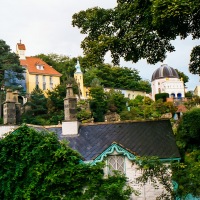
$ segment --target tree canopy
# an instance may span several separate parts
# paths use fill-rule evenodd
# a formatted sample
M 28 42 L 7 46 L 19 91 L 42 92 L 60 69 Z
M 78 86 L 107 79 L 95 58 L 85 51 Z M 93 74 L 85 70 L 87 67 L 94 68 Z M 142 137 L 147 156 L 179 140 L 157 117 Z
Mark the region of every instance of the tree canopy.
M 44 54 L 40 54 L 36 56 L 40 58 L 43 60 L 53 67 L 62 74 L 61 80 L 61 84 L 65 84 L 67 80 L 71 77 L 72 78 L 74 77 L 75 67 L 77 59 L 80 61 L 81 69 L 84 75 L 84 84 L 86 87 L 90 87 L 92 82 L 94 78 L 98 78 L 101 82 L 101 84 L 105 87 L 122 89 L 133 90 L 139 90 L 144 91 L 149 93 L 151 91 L 151 87 L 150 82 L 146 80 L 142 80 L 142 79 L 139 74 L 138 70 L 125 67 L 113 66 L 109 64 L 94 62 L 92 65 L 90 61 L 87 57 L 70 58 L 67 56 L 55 54 L 50 54 L 46 55 Z
M 25 103 L 25 108 L 24 112 L 22 116 L 22 120 L 24 123 L 28 123 L 35 124 L 44 125 L 46 121 L 45 118 L 47 119 L 47 99 L 44 94 L 42 90 L 38 87 L 36 87 L 31 93 L 29 98 L 26 104 Z
M 84 85 L 90 87 L 93 79 L 98 78 L 103 86 L 103 87 L 120 89 L 133 90 L 137 90 L 141 91 L 150 92 L 151 90 L 151 86 L 149 81 L 142 80 L 139 74 L 138 70 L 129 68 L 127 67 L 111 66 L 110 64 L 100 64 L 95 67 L 89 69 L 88 68 L 84 74 Z
M 58 71 L 62 74 L 61 79 L 61 83 L 65 83 L 68 77 L 73 77 L 75 70 L 76 58 L 71 58 L 67 56 L 63 55 L 60 55 L 53 53 L 49 54 L 46 54 L 48 55 L 42 54 L 36 55 L 36 57 L 38 57 L 44 61 Z
M 20 65 L 19 59 L 18 55 L 12 52 L 11 51 L 10 47 L 7 45 L 5 41 L 0 39 L 0 86 L 6 85 L 7 86 L 16 88 L 16 79 L 24 79 L 24 78 L 23 74 L 24 70 Z
M 24 125 L 9 134 L 4 138 L 0 140 L 0 161 L 1 165 L 0 172 L 0 199 L 11 199 L 15 200 L 24 199 L 30 200 L 35 199 L 74 200 L 103 199 L 107 200 L 111 199 L 128 200 L 132 190 L 129 186 L 126 186 L 126 179 L 123 175 L 117 174 L 115 176 L 104 178 L 103 168 L 103 164 L 92 165 L 81 162 L 81 158 L 80 154 L 70 148 L 65 141 L 59 141 L 56 135 L 53 133 L 42 131 L 37 131 Z
M 182 196 L 189 194 L 191 194 L 199 198 L 200 194 L 200 181 L 199 183 L 200 177 L 200 123 L 199 125 L 200 117 L 200 108 L 194 108 L 189 111 L 185 113 L 184 113 L 177 130 L 176 137 L 177 144 L 181 153 L 182 161 L 181 160 L 182 165 L 176 172 L 174 175 L 179 185 L 179 191 Z
M 80 28 L 80 32 L 87 35 L 83 41 L 82 40 L 81 47 L 83 48 L 85 55 L 89 58 L 95 55 L 96 59 L 102 62 L 105 54 L 110 51 L 114 64 L 118 64 L 120 60 L 121 56 L 127 61 L 131 61 L 136 62 L 141 59 L 146 59 L 148 63 L 153 64 L 165 60 L 167 52 L 172 52 L 176 49 L 170 42 L 180 36 L 182 40 L 191 35 L 193 39 L 199 39 L 200 35 L 200 4 L 199 0 L 152 0 L 137 0 L 133 1 L 127 0 L 118 0 L 116 8 L 110 9 L 105 9 L 97 7 L 88 9 L 74 14 L 72 24 Z
M 188 82 L 189 81 L 189 77 L 185 74 L 177 69 L 174 70 L 176 70 L 178 74 L 180 79 L 183 79 L 184 84 Z

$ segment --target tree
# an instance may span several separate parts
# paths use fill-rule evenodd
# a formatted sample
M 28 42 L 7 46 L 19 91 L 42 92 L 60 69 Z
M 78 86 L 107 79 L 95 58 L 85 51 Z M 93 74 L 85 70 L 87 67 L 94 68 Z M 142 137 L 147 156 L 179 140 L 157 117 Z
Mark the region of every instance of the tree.
M 182 72 L 177 69 L 175 69 L 177 72 L 179 76 L 179 78 L 183 80 L 184 84 L 188 82 L 189 81 L 189 77 Z
M 0 161 L 1 165 L 0 172 L 0 185 L 1 189 L 0 194 L 0 199 L 13 199 L 17 200 L 22 199 L 52 199 L 57 200 L 61 199 L 66 200 L 72 200 L 103 199 L 107 200 L 112 199 L 128 200 L 132 190 L 126 183 L 126 179 L 123 175 L 117 174 L 115 176 L 104 178 L 103 169 L 102 170 L 103 164 L 101 163 L 96 165 L 86 164 L 81 161 L 81 156 L 75 151 L 68 146 L 66 141 L 60 141 L 54 133 L 42 131 L 41 132 L 23 125 L 12 133 L 9 134 L 4 138 L 0 140 Z
M 91 98 L 89 102 L 90 103 L 90 107 L 92 114 L 93 117 L 95 122 L 103 122 L 104 120 L 104 116 L 107 111 L 107 99 L 106 101 L 104 90 L 102 86 L 100 85 L 93 85 L 90 89 L 90 94 Z
M 137 90 L 149 92 L 151 91 L 151 86 L 149 82 L 147 81 L 142 80 L 140 76 L 139 77 L 139 72 L 135 69 L 133 69 L 125 67 L 113 66 L 109 64 L 97 64 L 96 66 L 86 70 L 84 74 L 84 85 L 90 88 L 91 84 L 91 83 L 94 78 L 98 78 L 103 86 L 109 88 L 123 89 L 132 90 Z
M 190 57 L 189 71 L 193 74 L 199 74 L 200 76 L 200 46 L 195 46 L 192 51 Z
M 126 109 L 126 104 L 128 100 L 129 99 L 125 98 L 121 91 L 116 91 L 113 89 L 112 89 L 108 92 L 106 92 L 106 97 L 108 105 L 108 109 L 112 112 L 116 112 L 119 113 Z
M 38 87 L 36 87 L 31 93 L 27 103 L 25 105 L 25 111 L 22 116 L 22 121 L 25 123 L 29 123 L 43 125 L 48 123 L 46 123 L 47 113 L 47 99 L 44 94 L 42 90 Z
M 174 186 L 172 180 L 173 177 L 172 172 L 174 167 L 175 169 L 178 165 L 178 163 L 165 163 L 160 160 L 156 157 L 138 157 L 136 161 L 136 162 L 138 165 L 138 169 L 142 171 L 142 175 L 141 176 L 137 178 L 137 181 L 144 184 L 148 182 L 151 182 L 154 187 L 157 188 L 161 185 L 164 187 L 165 191 L 161 192 L 163 193 L 161 194 L 154 199 L 159 200 L 164 199 L 168 200 L 172 200 L 176 199 L 177 195 L 177 191 L 174 190 Z
M 0 82 L 1 88 L 4 84 L 5 85 L 12 88 L 13 86 L 15 89 L 19 89 L 19 85 L 17 88 L 16 85 L 16 79 L 21 80 L 19 79 L 24 79 L 23 72 L 24 72 L 24 68 L 21 67 L 20 64 L 18 55 L 12 52 L 11 51 L 10 47 L 7 45 L 5 41 L 1 40 L 0 41 Z
M 195 196 L 200 196 L 200 181 L 199 183 L 200 177 L 200 167 L 199 169 L 200 163 L 200 123 L 199 125 L 200 117 L 200 109 L 198 108 L 194 108 L 183 114 L 183 115 L 178 126 L 176 136 L 177 145 L 178 145 L 181 154 L 182 160 L 182 167 L 178 169 L 175 175 L 176 175 L 176 179 L 179 185 L 179 193 L 186 196 L 189 193 Z
M 120 113 L 121 119 L 124 120 L 151 119 L 156 119 L 161 118 L 162 115 L 167 113 L 171 113 L 172 115 L 173 116 L 176 111 L 176 108 L 172 102 L 163 102 L 163 100 L 161 99 L 154 101 L 148 97 L 140 96 L 142 95 L 137 95 L 135 99 L 131 100 L 128 101 L 128 105 L 130 109 L 129 111 L 124 111 Z
M 177 134 L 176 136 L 179 147 L 181 148 L 184 153 L 192 151 L 195 149 L 199 149 L 200 145 L 200 122 L 199 124 L 200 118 L 200 108 L 194 108 L 189 111 L 185 113 L 181 119 L 180 123 L 177 130 Z
M 61 79 L 61 83 L 65 83 L 68 78 L 68 77 L 72 77 L 74 76 L 76 61 L 77 60 L 76 58 L 72 58 L 68 57 L 69 56 L 55 54 L 51 53 L 52 54 L 46 54 L 48 55 L 42 54 L 36 55 L 36 57 L 38 57 L 44 61 L 55 69 L 62 74 Z
M 159 94 L 155 94 L 155 99 L 157 100 L 162 99 L 165 103 L 166 101 L 166 99 L 169 98 L 169 94 L 167 93 L 157 93 Z
M 173 52 L 176 48 L 171 44 L 171 40 L 175 40 L 178 35 L 184 40 L 188 35 L 191 35 L 193 39 L 199 39 L 200 35 L 200 27 L 199 23 L 200 15 L 200 5 L 199 0 L 187 0 L 183 1 L 171 0 L 156 0 L 152 1 L 148 0 L 138 0 L 134 1 L 126 0 L 118 0 L 116 8 L 110 9 L 105 9 L 96 7 L 82 11 L 73 15 L 72 25 L 77 26 L 82 34 L 86 34 L 86 38 L 82 41 L 81 46 L 88 57 L 95 55 L 98 60 L 102 61 L 106 53 L 110 50 L 114 65 L 120 62 L 120 57 L 123 57 L 127 61 L 131 61 L 136 62 L 142 58 L 147 59 L 148 63 L 154 64 L 160 61 L 164 61 L 166 57 L 166 52 Z
M 79 100 L 77 103 L 77 119 L 83 123 L 88 122 L 92 121 L 91 120 L 91 112 L 89 108 L 89 100 Z
M 65 84 L 61 84 L 57 86 L 52 90 L 48 90 L 47 95 L 47 107 L 49 119 L 50 124 L 58 124 L 59 120 L 61 122 L 64 118 L 64 99 L 66 96 L 66 86 Z

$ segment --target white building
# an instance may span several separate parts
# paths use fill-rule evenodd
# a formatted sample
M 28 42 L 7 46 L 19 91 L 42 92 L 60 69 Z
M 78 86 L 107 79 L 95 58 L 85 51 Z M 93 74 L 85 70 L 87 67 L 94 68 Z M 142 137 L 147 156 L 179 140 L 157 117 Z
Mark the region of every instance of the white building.
M 184 83 L 182 79 L 183 78 L 180 78 L 176 70 L 173 68 L 165 64 L 163 64 L 157 69 L 156 69 L 152 75 L 151 83 L 152 85 L 152 97 L 155 101 L 155 95 L 159 93 L 168 93 L 169 95 L 169 97 L 181 99 L 181 98 L 185 97 L 185 92 Z

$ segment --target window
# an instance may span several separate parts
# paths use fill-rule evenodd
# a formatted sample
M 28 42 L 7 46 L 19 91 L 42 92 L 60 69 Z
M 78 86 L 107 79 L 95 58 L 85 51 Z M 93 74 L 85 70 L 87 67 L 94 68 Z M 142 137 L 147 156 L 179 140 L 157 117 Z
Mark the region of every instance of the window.
M 39 75 L 36 75 L 36 86 L 39 86 Z
M 43 90 L 46 90 L 46 76 L 43 76 Z
M 112 156 L 108 156 L 107 160 L 108 168 L 108 173 L 109 175 L 113 175 L 115 173 L 112 171 L 116 170 L 121 171 L 119 172 L 123 173 L 125 172 L 124 167 L 124 163 L 125 165 L 124 160 L 125 160 L 124 156 L 116 155 L 110 155 Z
M 51 75 L 50 78 L 50 89 L 53 89 L 53 80 Z
M 43 90 L 46 90 L 46 84 L 47 83 L 43 82 Z
M 37 64 L 36 67 L 38 70 L 44 70 L 44 66 L 42 65 Z

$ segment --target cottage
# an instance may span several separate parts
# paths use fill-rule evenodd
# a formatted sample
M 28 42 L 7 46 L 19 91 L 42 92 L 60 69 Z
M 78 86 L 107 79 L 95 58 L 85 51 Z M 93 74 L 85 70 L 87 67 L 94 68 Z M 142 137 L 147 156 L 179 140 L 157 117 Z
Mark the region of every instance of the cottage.
M 139 156 L 155 156 L 164 161 L 167 162 L 180 160 L 180 155 L 177 147 L 171 125 L 169 120 L 145 121 L 130 121 L 124 122 L 118 121 L 97 123 L 81 124 L 77 121 L 75 115 L 77 98 L 73 95 L 72 85 L 67 86 L 66 98 L 64 99 L 65 119 L 62 123 L 62 125 L 41 127 L 37 126 L 32 126 L 39 131 L 44 129 L 54 132 L 59 136 L 60 140 L 68 140 L 71 148 L 78 151 L 82 156 L 84 162 L 89 162 L 93 164 L 103 161 L 106 162 L 106 166 L 104 170 L 106 175 L 112 174 L 113 170 L 118 170 L 125 174 L 128 178 L 129 184 L 139 191 L 141 195 L 137 196 L 133 194 L 131 198 L 135 200 L 142 200 L 144 199 L 153 200 L 163 192 L 164 188 L 161 186 L 157 189 L 154 188 L 150 182 L 144 185 L 138 185 L 135 179 L 141 175 L 141 171 L 138 170 L 134 160 Z

